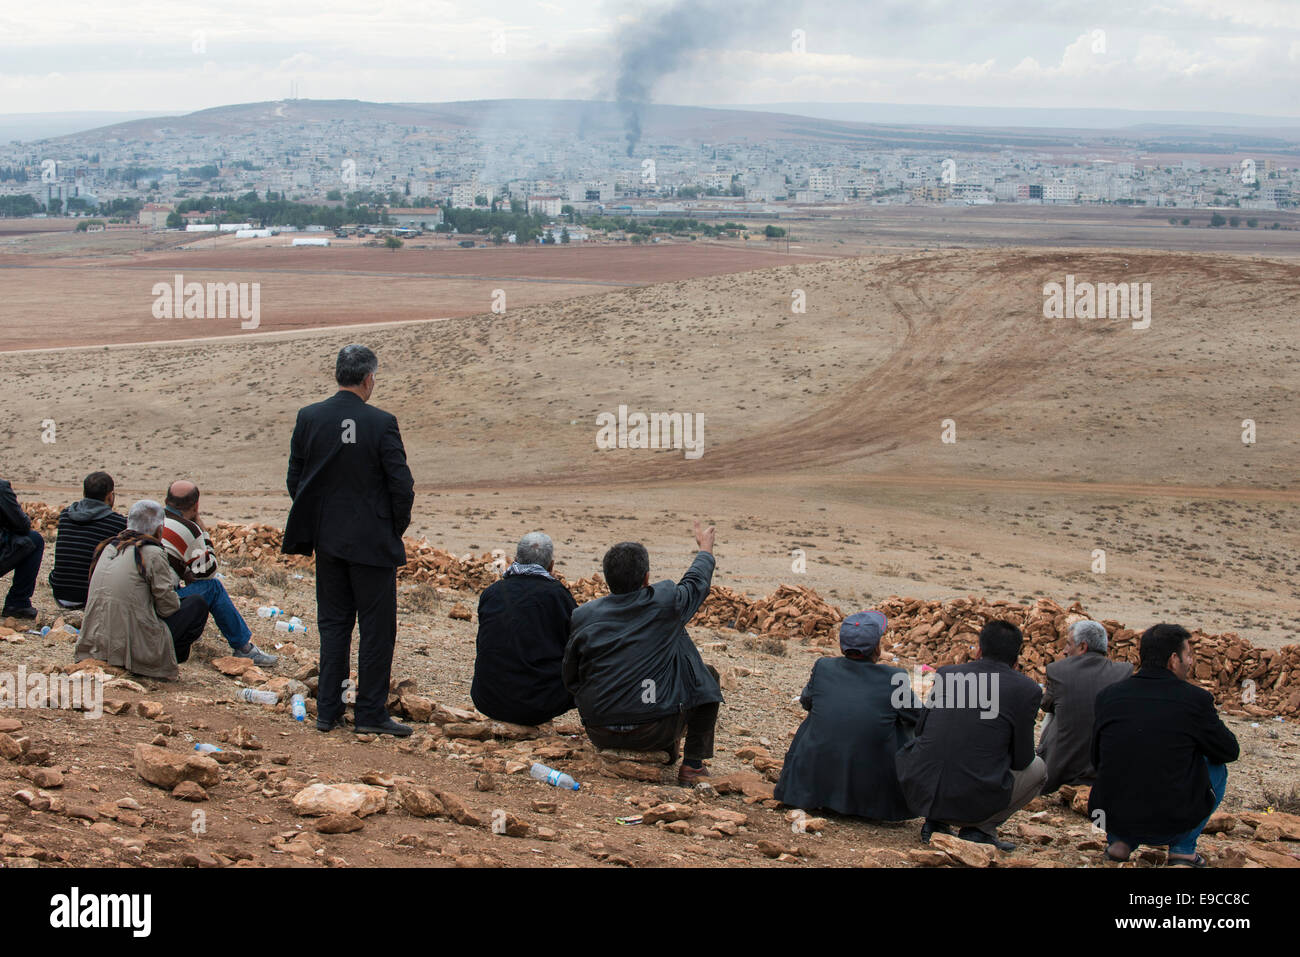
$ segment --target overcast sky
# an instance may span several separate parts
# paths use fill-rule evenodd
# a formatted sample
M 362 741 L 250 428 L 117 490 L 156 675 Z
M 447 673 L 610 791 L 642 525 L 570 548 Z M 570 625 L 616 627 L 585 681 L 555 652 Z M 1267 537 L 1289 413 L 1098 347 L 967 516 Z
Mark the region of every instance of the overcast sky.
M 974 106 L 1125 108 L 1300 115 L 1300 0 L 882 0 L 811 0 L 805 4 L 760 0 L 689 0 L 685 3 L 552 0 L 548 2 L 416 0 L 0 0 L 0 113 L 99 110 L 181 111 L 287 97 L 294 81 L 302 98 L 421 102 L 506 97 L 612 99 L 621 80 L 655 102 L 692 104 L 859 101 Z

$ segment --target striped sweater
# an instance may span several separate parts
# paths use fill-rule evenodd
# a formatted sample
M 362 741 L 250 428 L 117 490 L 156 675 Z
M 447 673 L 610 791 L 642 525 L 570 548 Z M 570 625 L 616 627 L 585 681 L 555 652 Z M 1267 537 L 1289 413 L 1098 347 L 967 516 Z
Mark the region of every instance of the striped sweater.
M 171 508 L 167 508 L 164 527 L 160 535 L 170 564 L 184 583 L 214 576 L 217 570 L 217 558 L 212 540 L 198 525 L 186 519 Z
M 59 515 L 53 567 L 48 576 L 48 581 L 56 599 L 75 604 L 84 604 L 87 599 L 90 568 L 96 546 L 101 542 L 117 535 L 126 528 L 126 517 L 114 512 L 105 502 L 92 499 L 83 499 L 64 509 Z

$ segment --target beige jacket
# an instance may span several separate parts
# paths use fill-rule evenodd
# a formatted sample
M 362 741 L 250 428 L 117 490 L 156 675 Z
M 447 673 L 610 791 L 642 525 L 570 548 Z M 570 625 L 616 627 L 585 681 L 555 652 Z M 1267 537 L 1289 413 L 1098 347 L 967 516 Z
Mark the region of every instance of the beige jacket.
M 127 546 L 120 554 L 115 546 L 109 544 L 104 549 L 91 578 L 82 631 L 74 651 L 77 662 L 92 657 L 136 674 L 158 678 L 172 679 L 180 676 L 170 631 L 162 619 L 177 612 L 181 606 L 176 591 L 178 579 L 161 547 L 145 546 L 142 551 L 144 578 L 137 569 L 133 551 L 137 546 Z

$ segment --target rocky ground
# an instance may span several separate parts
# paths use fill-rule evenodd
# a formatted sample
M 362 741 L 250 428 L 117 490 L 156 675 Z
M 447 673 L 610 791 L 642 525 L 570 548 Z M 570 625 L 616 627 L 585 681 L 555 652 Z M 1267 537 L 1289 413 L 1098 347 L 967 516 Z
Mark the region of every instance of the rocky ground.
M 237 700 L 241 687 L 275 688 L 285 698 L 302 684 L 311 696 L 317 654 L 312 573 L 227 555 L 227 584 L 262 646 L 281 655 L 276 667 L 263 672 L 234 659 L 212 626 L 175 683 L 133 678 L 107 667 L 103 718 L 91 721 L 73 709 L 0 710 L 0 861 L 5 866 L 682 866 L 1159 866 L 1165 852 L 1145 849 L 1128 865 L 1104 864 L 1101 839 L 1086 816 L 1086 794 L 1067 789 L 1016 814 L 1002 830 L 1020 846 L 1008 854 L 940 837 L 927 848 L 918 842 L 919 821 L 885 825 L 777 805 L 771 794 L 784 752 L 802 716 L 796 697 L 815 658 L 832 650 L 713 626 L 691 629 L 706 660 L 721 671 L 725 693 L 711 787 L 678 788 L 673 769 L 595 753 L 572 713 L 537 730 L 483 720 L 468 702 L 476 623 L 474 592 L 424 582 L 401 585 L 392 708 L 416 725 L 416 734 L 404 741 L 337 730 L 327 735 L 292 719 L 285 702 L 266 707 Z M 1223 805 L 1200 849 L 1217 866 L 1300 867 L 1299 730 L 1294 719 L 1245 714 L 1226 717 L 1243 746 Z M 0 639 L 0 673 L 73 671 L 73 635 L 58 622 L 44 637 L 11 620 L 15 633 Z M 305 635 L 283 635 L 254 613 L 258 605 L 276 605 L 306 621 Z M 567 771 L 583 784 L 578 792 L 560 791 L 527 776 L 533 760 Z M 194 753 L 199 742 L 224 749 L 210 757 Z

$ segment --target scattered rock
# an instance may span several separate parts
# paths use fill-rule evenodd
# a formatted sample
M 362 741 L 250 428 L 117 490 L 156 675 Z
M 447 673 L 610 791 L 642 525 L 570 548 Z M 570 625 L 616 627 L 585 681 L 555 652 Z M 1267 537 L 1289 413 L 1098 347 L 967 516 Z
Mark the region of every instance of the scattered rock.
M 184 754 L 145 744 L 137 744 L 134 753 L 134 766 L 138 775 L 149 783 L 170 790 L 183 781 L 191 781 L 205 787 L 213 787 L 221 782 L 220 766 L 206 755 L 194 753 Z
M 291 802 L 295 813 L 301 816 L 326 816 L 332 814 L 356 814 L 362 817 L 385 810 L 387 802 L 387 790 L 359 783 L 323 784 L 319 783 L 307 786 L 294 795 Z
M 329 834 L 336 834 L 349 833 L 361 830 L 364 826 L 362 819 L 354 814 L 334 813 L 323 817 L 317 822 L 315 829 L 318 833 Z
M 417 817 L 434 817 L 446 814 L 446 809 L 443 804 L 431 789 L 413 784 L 400 783 L 395 787 L 399 805 L 410 814 Z
M 943 852 L 955 861 L 968 867 L 981 868 L 990 866 L 996 858 L 996 851 L 991 845 L 975 843 L 948 834 L 936 833 L 931 836 L 931 846 L 935 849 Z
M 171 796 L 177 799 L 193 802 L 208 801 L 208 795 L 202 786 L 191 780 L 183 780 L 172 789 Z
M 642 817 L 644 825 L 651 825 L 661 821 L 672 822 L 685 820 L 694 816 L 694 809 L 684 805 L 671 803 L 665 803 L 653 807 L 643 813 Z
M 19 757 L 23 753 L 23 749 L 15 739 L 8 733 L 0 732 L 0 755 L 9 760 L 13 760 Z

